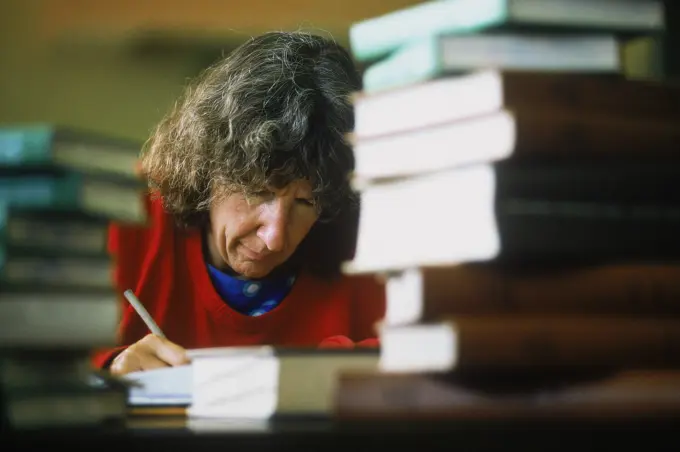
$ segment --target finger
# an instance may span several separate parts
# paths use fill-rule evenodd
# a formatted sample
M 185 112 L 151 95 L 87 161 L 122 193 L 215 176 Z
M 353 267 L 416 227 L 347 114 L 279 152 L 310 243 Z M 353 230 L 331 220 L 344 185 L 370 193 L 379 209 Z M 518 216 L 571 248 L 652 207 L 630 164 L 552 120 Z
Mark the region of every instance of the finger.
M 148 335 L 144 340 L 144 345 L 150 349 L 153 355 L 154 355 L 169 365 L 176 366 L 186 364 L 189 362 L 186 352 L 184 348 L 164 338 L 153 335 Z
M 155 369 L 165 367 L 172 365 L 159 358 L 153 349 L 144 344 L 135 344 L 124 351 L 114 359 L 110 367 L 110 371 L 115 375 L 122 375 L 134 372 Z
M 110 372 L 115 375 L 123 375 L 129 373 L 143 370 L 139 357 L 134 352 L 130 353 L 128 349 L 126 349 L 114 358 L 109 368 Z
M 164 341 L 161 345 L 157 350 L 157 356 L 172 366 L 176 366 L 185 364 L 190 363 L 185 349 L 178 345 L 169 341 Z
M 142 370 L 149 370 L 167 367 L 169 367 L 169 364 L 158 357 L 151 354 L 140 356 L 140 361 Z

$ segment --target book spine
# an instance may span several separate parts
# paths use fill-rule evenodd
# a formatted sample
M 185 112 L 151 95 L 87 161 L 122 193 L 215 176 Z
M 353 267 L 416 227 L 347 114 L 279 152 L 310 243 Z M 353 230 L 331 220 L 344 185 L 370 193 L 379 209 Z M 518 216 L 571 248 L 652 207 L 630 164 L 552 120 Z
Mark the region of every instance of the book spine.
M 0 197 L 9 207 L 28 208 L 43 208 L 76 209 L 81 207 L 81 194 L 83 179 L 79 174 L 72 173 L 61 175 L 38 175 L 23 177 L 0 177 Z
M 9 247 L 35 253 L 45 253 L 57 255 L 102 255 L 106 253 L 107 233 L 107 225 L 102 222 L 89 224 L 56 220 L 52 218 L 41 221 L 34 218 L 21 218 L 10 213 L 5 226 L 0 221 L 0 243 L 4 243 Z
M 40 257 L 20 255 L 7 255 L 0 271 L 0 277 L 3 285 L 24 285 L 32 283 L 40 285 L 52 285 L 65 287 L 79 285 L 84 288 L 97 289 L 110 289 L 114 286 L 113 278 L 114 266 L 108 257 Z
M 507 0 L 446 0 L 442 1 L 430 1 L 353 24 L 349 30 L 352 53 L 357 61 L 369 61 L 383 57 L 403 45 L 427 36 L 442 33 L 460 33 L 481 30 L 504 21 L 507 13 Z
M 437 37 L 428 37 L 406 45 L 384 59 L 369 66 L 363 74 L 363 92 L 368 93 L 374 93 L 394 88 L 403 87 L 432 79 L 436 77 L 442 73 L 442 60 L 440 54 L 439 41 Z
M 21 129 L 4 129 L 0 130 L 0 165 L 6 165 L 10 166 L 28 164 L 40 164 L 48 162 L 51 158 L 51 150 L 53 134 L 49 128 L 33 128 Z

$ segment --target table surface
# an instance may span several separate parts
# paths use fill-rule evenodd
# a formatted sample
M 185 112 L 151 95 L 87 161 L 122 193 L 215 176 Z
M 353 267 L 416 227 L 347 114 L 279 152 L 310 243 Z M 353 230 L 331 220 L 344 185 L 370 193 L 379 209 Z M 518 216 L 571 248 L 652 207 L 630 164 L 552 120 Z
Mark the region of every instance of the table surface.
M 382 449 L 386 447 L 414 447 L 418 450 L 488 450 L 565 450 L 581 452 L 595 446 L 607 450 L 625 446 L 627 450 L 680 450 L 680 441 L 677 434 L 678 419 L 650 420 L 641 419 L 613 422 L 592 423 L 574 419 L 559 421 L 486 422 L 478 421 L 467 423 L 432 420 L 369 421 L 353 422 L 330 419 L 279 419 L 267 421 L 232 420 L 197 420 L 175 415 L 161 415 L 149 416 L 131 415 L 124 422 L 95 428 L 73 428 L 9 431 L 3 431 L 3 450 L 45 450 L 59 446 L 73 450 L 106 445 L 124 451 L 166 448 L 196 452 L 228 446 L 238 449 L 277 450 L 289 446 L 328 450 Z

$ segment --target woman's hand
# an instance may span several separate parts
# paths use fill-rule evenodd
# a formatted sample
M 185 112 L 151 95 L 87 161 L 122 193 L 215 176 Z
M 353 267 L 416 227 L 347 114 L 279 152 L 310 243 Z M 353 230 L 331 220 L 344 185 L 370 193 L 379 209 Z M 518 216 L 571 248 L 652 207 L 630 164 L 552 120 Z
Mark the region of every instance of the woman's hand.
M 188 364 L 189 360 L 186 354 L 186 350 L 180 346 L 168 340 L 152 334 L 148 335 L 131 345 L 118 355 L 112 362 L 110 368 L 111 373 L 118 375 L 123 375 L 132 372 Z

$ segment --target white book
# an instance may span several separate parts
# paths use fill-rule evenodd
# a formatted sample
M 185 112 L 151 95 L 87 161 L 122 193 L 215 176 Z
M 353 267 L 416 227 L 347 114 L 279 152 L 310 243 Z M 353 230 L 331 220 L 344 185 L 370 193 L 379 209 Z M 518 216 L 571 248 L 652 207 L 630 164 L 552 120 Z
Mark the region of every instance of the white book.
M 496 193 L 496 175 L 492 165 L 480 164 L 371 185 L 362 191 L 362 195 L 356 251 L 352 260 L 345 263 L 343 270 L 347 273 L 368 273 L 399 270 L 419 265 L 449 265 L 473 261 L 488 261 L 500 254 L 501 244 L 495 209 Z

